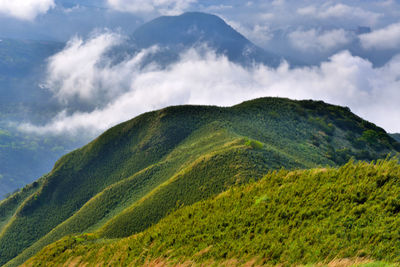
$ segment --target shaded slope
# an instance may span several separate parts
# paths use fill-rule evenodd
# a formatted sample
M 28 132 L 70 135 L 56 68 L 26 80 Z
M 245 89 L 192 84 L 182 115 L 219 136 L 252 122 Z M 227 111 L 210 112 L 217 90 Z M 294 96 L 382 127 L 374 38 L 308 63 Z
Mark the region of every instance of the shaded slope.
M 334 259 L 360 257 L 399 263 L 399 218 L 400 166 L 397 160 L 379 161 L 375 164 L 351 162 L 338 169 L 325 168 L 291 172 L 284 170 L 270 173 L 258 182 L 232 188 L 216 197 L 178 210 L 140 234 L 118 240 L 98 240 L 95 235 L 88 235 L 67 237 L 47 247 L 27 262 L 26 266 L 51 266 L 74 262 L 75 264 L 137 266 L 149 263 L 174 264 L 183 263 L 240 265 L 249 262 L 260 264 L 291 264 L 326 263 Z
M 9 196 L 7 199 L 0 202 L 0 234 L 5 229 L 12 219 L 17 210 L 23 203 L 26 200 L 30 197 L 35 193 L 36 193 L 43 181 L 44 177 L 31 184 L 26 186 L 21 190 Z
M 362 159 L 374 159 L 399 150 L 399 145 L 381 129 L 352 114 L 348 109 L 311 101 L 294 101 L 276 98 L 265 98 L 247 102 L 230 108 L 191 106 L 177 106 L 145 114 L 111 129 L 90 144 L 62 158 L 44 182 L 39 191 L 20 207 L 19 211 L 14 215 L 15 219 L 0 236 L 0 263 L 4 263 L 21 253 L 23 249 L 31 247 L 9 265 L 17 265 L 44 246 L 68 234 L 99 230 L 105 237 L 117 237 L 126 236 L 142 230 L 158 221 L 169 212 L 183 204 L 187 205 L 221 192 L 234 183 L 245 183 L 251 177 L 255 179 L 268 170 L 281 167 L 300 168 L 341 164 L 352 156 Z M 126 231 L 114 226 L 124 226 Z
M 100 231 L 101 236 L 110 237 L 114 238 L 127 236 L 141 231 L 158 221 L 171 211 L 183 205 L 188 205 L 211 196 L 225 190 L 230 186 L 236 183 L 242 183 L 252 178 L 259 179 L 264 171 L 268 168 L 279 168 L 280 164 L 274 164 L 265 156 L 275 157 L 276 161 L 285 162 L 289 166 L 299 167 L 296 163 L 289 160 L 272 151 L 256 151 L 240 144 L 230 147 L 224 150 L 201 157 L 189 166 L 170 179 L 167 183 L 162 185 L 152 192 L 139 202 L 125 210 L 109 221 Z

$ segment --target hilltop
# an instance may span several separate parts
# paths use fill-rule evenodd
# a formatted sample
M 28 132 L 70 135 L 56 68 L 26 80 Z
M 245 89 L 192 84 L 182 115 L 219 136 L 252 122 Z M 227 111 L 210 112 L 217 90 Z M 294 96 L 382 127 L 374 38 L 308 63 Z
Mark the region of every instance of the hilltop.
M 177 209 L 217 195 L 235 185 L 246 184 L 251 181 L 258 180 L 269 171 L 284 167 L 288 169 L 302 169 L 340 165 L 346 163 L 351 157 L 362 160 L 375 160 L 400 151 L 400 145 L 382 129 L 356 116 L 347 108 L 327 104 L 320 101 L 296 101 L 278 98 L 261 98 L 231 107 L 199 106 L 177 106 L 147 113 L 112 128 L 87 145 L 61 158 L 50 173 L 31 186 L 0 203 L 0 208 L 7 211 L 0 218 L 0 265 L 9 262 L 8 267 L 21 264 L 45 246 L 67 235 L 79 233 L 94 233 L 103 238 L 124 238 L 143 231 Z

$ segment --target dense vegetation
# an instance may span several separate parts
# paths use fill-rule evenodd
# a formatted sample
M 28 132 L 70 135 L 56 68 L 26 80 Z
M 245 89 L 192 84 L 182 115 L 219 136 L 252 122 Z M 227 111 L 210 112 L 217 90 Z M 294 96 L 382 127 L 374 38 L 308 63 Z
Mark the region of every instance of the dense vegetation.
M 8 223 L 12 218 L 16 211 L 26 199 L 32 195 L 38 190 L 40 186 L 43 181 L 44 177 L 42 177 L 42 178 L 35 182 L 31 184 L 26 186 L 21 190 L 9 196 L 7 199 L 0 202 L 0 233 L 3 229 Z
M 177 210 L 153 226 L 141 233 L 127 238 L 110 240 L 98 239 L 97 235 L 89 234 L 67 237 L 47 247 L 27 262 L 26 266 L 54 266 L 69 263 L 103 266 L 116 265 L 123 266 L 149 264 L 172 264 L 183 263 L 240 265 L 245 263 L 262 264 L 300 264 L 327 263 L 335 259 L 348 258 L 359 258 L 381 260 L 399 264 L 400 230 L 400 166 L 397 159 L 379 161 L 371 164 L 351 161 L 343 167 L 292 171 L 281 170 L 271 172 L 257 182 L 239 186 L 235 186 L 215 197 Z
M 86 146 L 67 155 L 59 160 L 50 174 L 44 178 L 36 192 L 28 197 L 18 208 L 0 233 L 0 264 L 17 265 L 22 263 L 45 246 L 69 234 L 93 232 L 104 238 L 121 238 L 140 232 L 155 224 L 168 214 L 179 208 L 211 197 L 226 190 L 233 185 L 247 184 L 252 179 L 257 180 L 269 170 L 282 168 L 294 169 L 341 165 L 352 157 L 364 160 L 373 160 L 400 151 L 400 145 L 380 128 L 352 114 L 349 109 L 312 101 L 295 101 L 277 98 L 263 98 L 227 108 L 200 106 L 178 106 L 144 114 L 132 120 L 114 127 Z

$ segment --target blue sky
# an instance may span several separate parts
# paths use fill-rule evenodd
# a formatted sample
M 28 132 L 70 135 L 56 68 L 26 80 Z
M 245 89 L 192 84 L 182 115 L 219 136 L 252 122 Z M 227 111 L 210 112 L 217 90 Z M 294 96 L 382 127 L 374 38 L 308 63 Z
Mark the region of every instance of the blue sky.
M 86 36 L 96 29 L 106 28 L 126 34 L 130 34 L 143 23 L 161 15 L 176 15 L 186 11 L 201 11 L 215 14 L 221 16 L 232 26 L 252 41 L 263 48 L 292 56 L 300 53 L 305 54 L 304 58 L 313 58 L 305 63 L 316 63 L 327 58 L 336 52 L 346 49 L 358 50 L 354 53 L 370 60 L 375 64 L 381 64 L 400 51 L 400 2 L 395 0 L 355 1 L 322 1 L 308 0 L 302 1 L 284 0 L 262 1 L 257 0 L 249 1 L 152 0 L 145 1 L 139 0 L 105 0 L 101 1 L 87 0 L 80 1 L 74 0 L 16 0 L 12 1 L 0 0 L 0 36 L 33 39 L 55 40 L 66 42 L 75 35 Z M 355 33 L 360 26 L 369 28 L 376 33 L 360 38 Z M 361 46 L 355 49 L 354 45 L 361 41 Z

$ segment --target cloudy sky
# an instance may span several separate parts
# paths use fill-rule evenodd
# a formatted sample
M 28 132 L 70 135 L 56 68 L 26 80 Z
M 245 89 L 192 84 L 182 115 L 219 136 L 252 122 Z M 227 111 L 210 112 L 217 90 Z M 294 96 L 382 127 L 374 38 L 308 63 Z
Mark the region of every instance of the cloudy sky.
M 56 40 L 67 43 L 63 50 L 47 59 L 47 71 L 45 80 L 41 81 L 44 90 L 49 90 L 65 109 L 44 125 L 34 125 L 28 122 L 20 125 L 20 130 L 39 133 L 67 133 L 78 134 L 83 131 L 95 135 L 111 126 L 144 112 L 175 104 L 209 104 L 226 106 L 257 97 L 270 96 L 288 97 L 294 99 L 314 99 L 350 107 L 353 112 L 391 132 L 400 132 L 400 2 L 391 0 L 327 1 L 303 0 L 244 1 L 156 0 L 107 0 L 103 1 L 51 0 L 0 0 L 0 36 L 5 37 Z M 150 47 L 113 64 L 107 56 L 111 50 L 127 41 L 126 37 L 142 24 L 161 15 L 178 15 L 186 11 L 201 11 L 218 15 L 235 29 L 259 46 L 267 50 L 302 63 L 297 65 L 284 61 L 276 69 L 263 65 L 243 66 L 229 61 L 225 56 L 217 54 L 209 48 L 206 54 L 194 49 L 182 52 L 179 60 L 166 68 L 154 64 L 141 69 L 143 59 L 163 48 Z M 70 106 L 77 101 L 93 107 L 88 111 L 71 110 Z

